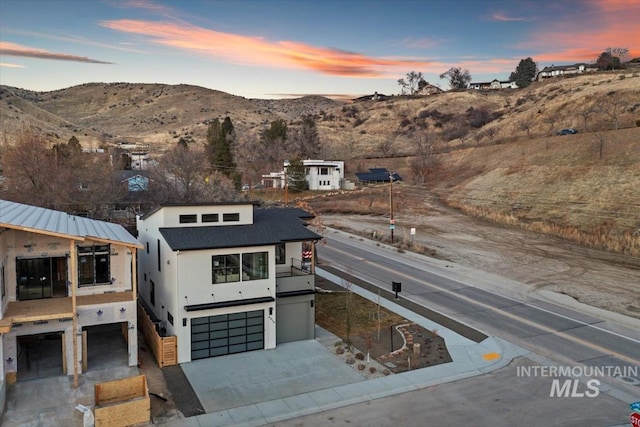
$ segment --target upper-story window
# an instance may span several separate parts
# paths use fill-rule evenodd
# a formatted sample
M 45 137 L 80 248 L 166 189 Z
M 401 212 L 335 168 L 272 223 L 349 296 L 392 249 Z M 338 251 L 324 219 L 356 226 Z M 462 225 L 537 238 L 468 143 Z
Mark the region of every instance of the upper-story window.
M 212 256 L 212 284 L 235 282 L 265 279 L 269 278 L 268 267 L 268 252 L 263 252 L 223 255 L 216 255 Z M 240 261 L 242 258 L 242 276 L 240 273 Z
M 286 247 L 285 243 L 280 243 L 275 246 L 275 260 L 276 264 L 286 264 Z
M 232 254 L 230 255 L 216 255 L 212 256 L 212 283 L 214 284 L 240 281 L 240 254 Z
M 188 214 L 183 215 L 179 215 L 179 223 L 183 224 L 188 223 L 197 223 L 197 215 L 195 214 Z
M 319 175 L 329 175 L 329 168 L 327 167 L 320 167 L 319 170 Z
M 268 252 L 258 252 L 256 253 L 244 253 L 242 256 L 242 269 L 243 273 L 242 278 L 243 281 L 250 280 L 268 279 Z
M 110 273 L 110 245 L 95 245 L 93 246 L 84 246 L 78 247 L 78 280 L 79 286 L 89 286 L 111 284 Z
M 223 222 L 236 222 L 240 220 L 240 216 L 239 213 L 223 213 Z
M 215 213 L 216 214 L 202 214 L 201 216 L 201 220 L 203 223 L 207 223 L 218 222 L 219 220 L 219 214 Z

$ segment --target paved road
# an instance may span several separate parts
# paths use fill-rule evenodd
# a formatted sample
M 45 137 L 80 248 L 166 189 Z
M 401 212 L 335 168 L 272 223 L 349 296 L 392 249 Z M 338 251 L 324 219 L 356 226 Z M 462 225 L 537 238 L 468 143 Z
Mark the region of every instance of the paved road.
M 620 367 L 632 375 L 615 378 L 607 378 L 614 388 L 636 395 L 640 401 L 640 376 L 633 373 L 640 370 L 640 327 L 634 327 L 634 320 L 623 325 L 609 319 L 602 318 L 597 310 L 579 311 L 550 302 L 520 291 L 523 287 L 510 286 L 510 281 L 485 273 L 461 269 L 450 263 L 430 260 L 373 243 L 361 238 L 331 230 L 326 233 L 326 244 L 317 246 L 321 268 L 323 263 L 347 272 L 371 283 L 390 290 L 392 280 L 402 282 L 402 297 L 447 314 L 487 333 L 505 339 L 528 349 L 561 365 L 612 366 Z
M 386 398 L 362 403 L 277 423 L 279 427 L 293 426 L 299 427 L 352 426 L 438 426 L 443 427 L 454 426 L 529 427 L 552 426 L 580 427 L 585 426 L 599 427 L 629 425 L 629 405 L 605 394 L 594 398 L 549 398 L 549 378 L 522 378 L 517 376 L 518 367 L 533 365 L 527 359 L 519 358 L 506 367 L 485 375 Z

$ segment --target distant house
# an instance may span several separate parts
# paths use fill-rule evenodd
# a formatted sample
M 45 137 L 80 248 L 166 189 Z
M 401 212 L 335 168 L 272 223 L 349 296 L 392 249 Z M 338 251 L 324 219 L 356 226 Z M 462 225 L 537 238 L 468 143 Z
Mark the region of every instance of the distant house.
M 379 92 L 373 92 L 375 93 L 371 95 L 367 95 L 352 99 L 353 102 L 359 102 L 372 100 L 377 101 L 382 100 L 386 100 L 391 98 L 391 96 L 382 94 L 377 93 Z
M 341 189 L 344 178 L 344 161 L 303 160 L 305 171 L 305 178 L 308 184 L 309 190 L 314 190 L 325 191 Z M 272 172 L 268 174 L 262 175 L 262 184 L 268 188 L 284 188 L 285 180 L 285 175 L 290 165 L 290 161 L 284 160 L 284 170 L 280 172 Z
M 128 192 L 134 192 L 145 191 L 148 189 L 149 179 L 149 175 L 147 171 L 141 170 L 122 170 L 117 172 L 118 176 L 118 180 L 120 184 L 125 186 Z
M 433 95 L 443 93 L 444 91 L 440 88 L 425 81 L 422 81 L 417 92 L 416 91 L 416 95 Z
M 590 72 L 595 72 L 599 70 L 597 66 L 594 64 L 577 63 L 572 65 L 563 65 L 557 66 L 553 65 L 543 68 L 537 75 L 535 79 L 539 81 L 550 78 L 563 76 L 580 74 Z
M 514 82 L 506 80 L 507 81 L 502 81 L 495 79 L 490 82 L 480 82 L 470 83 L 469 88 L 477 90 L 490 90 L 509 89 L 513 89 L 518 88 L 517 84 Z
M 397 173 L 393 173 L 389 172 L 386 168 L 370 168 L 368 172 L 356 172 L 355 174 L 358 179 L 360 183 L 371 183 L 390 182 L 391 178 L 394 181 L 401 181 L 402 179 Z

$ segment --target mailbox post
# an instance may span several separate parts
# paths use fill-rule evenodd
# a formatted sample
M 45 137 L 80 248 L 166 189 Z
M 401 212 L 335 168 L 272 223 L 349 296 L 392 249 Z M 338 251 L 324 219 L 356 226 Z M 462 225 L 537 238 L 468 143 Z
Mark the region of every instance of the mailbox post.
M 401 292 L 401 282 L 398 282 L 392 281 L 392 291 L 395 292 L 395 299 L 398 299 L 398 293 Z

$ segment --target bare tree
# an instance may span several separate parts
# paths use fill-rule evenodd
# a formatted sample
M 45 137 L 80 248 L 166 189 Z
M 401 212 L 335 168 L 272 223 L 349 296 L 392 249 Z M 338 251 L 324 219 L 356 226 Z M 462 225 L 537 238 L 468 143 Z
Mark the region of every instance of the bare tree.
M 532 137 L 531 136 L 531 122 L 525 118 L 525 119 L 520 122 L 519 125 L 519 129 L 525 132 L 528 138 Z
M 576 113 L 578 115 L 583 119 L 584 131 L 588 131 L 589 129 L 588 123 L 590 118 L 594 114 L 595 110 L 593 104 L 589 104 L 585 102 L 582 107 L 582 108 L 577 110 Z
M 494 143 L 495 137 L 497 136 L 498 132 L 498 128 L 494 126 L 490 127 L 488 127 L 484 129 L 484 132 L 489 139 L 491 143 Z
M 543 113 L 542 118 L 549 126 L 547 131 L 548 135 L 553 135 L 556 124 L 558 120 L 558 119 L 557 115 L 553 112 L 546 112 L 548 113 Z
M 24 128 L 18 131 L 14 145 L 5 148 L 2 158 L 2 169 L 5 179 L 2 190 L 2 196 L 13 201 L 54 209 L 59 209 L 69 202 L 69 194 L 71 190 L 68 186 L 67 176 L 59 170 L 55 157 L 55 153 L 49 149 L 49 144 L 42 135 L 32 128 Z
M 401 88 L 401 95 L 413 95 L 417 93 L 424 81 L 422 73 L 419 72 L 412 71 L 406 74 L 406 80 L 403 78 L 397 81 Z
M 424 183 L 426 177 L 432 165 L 433 144 L 431 135 L 427 132 L 420 132 L 415 135 L 413 139 L 413 156 L 410 158 L 409 165 L 414 177 L 414 181 L 418 184 Z
M 207 173 L 206 155 L 203 149 L 189 148 L 178 145 L 162 157 L 156 167 L 151 170 L 153 185 L 152 191 L 156 197 L 156 203 L 173 202 L 195 202 L 229 200 L 236 200 L 240 197 L 234 189 L 233 181 L 218 172 Z
M 624 105 L 619 99 L 619 98 L 614 95 L 614 99 L 609 103 L 603 106 L 602 110 L 611 120 L 613 124 L 615 130 L 618 130 L 619 126 L 619 121 L 620 115 L 624 109 Z
M 393 154 L 394 148 L 394 143 L 393 139 L 389 138 L 385 138 L 379 143 L 377 148 L 378 148 L 381 153 L 383 158 L 385 158 L 388 156 Z

